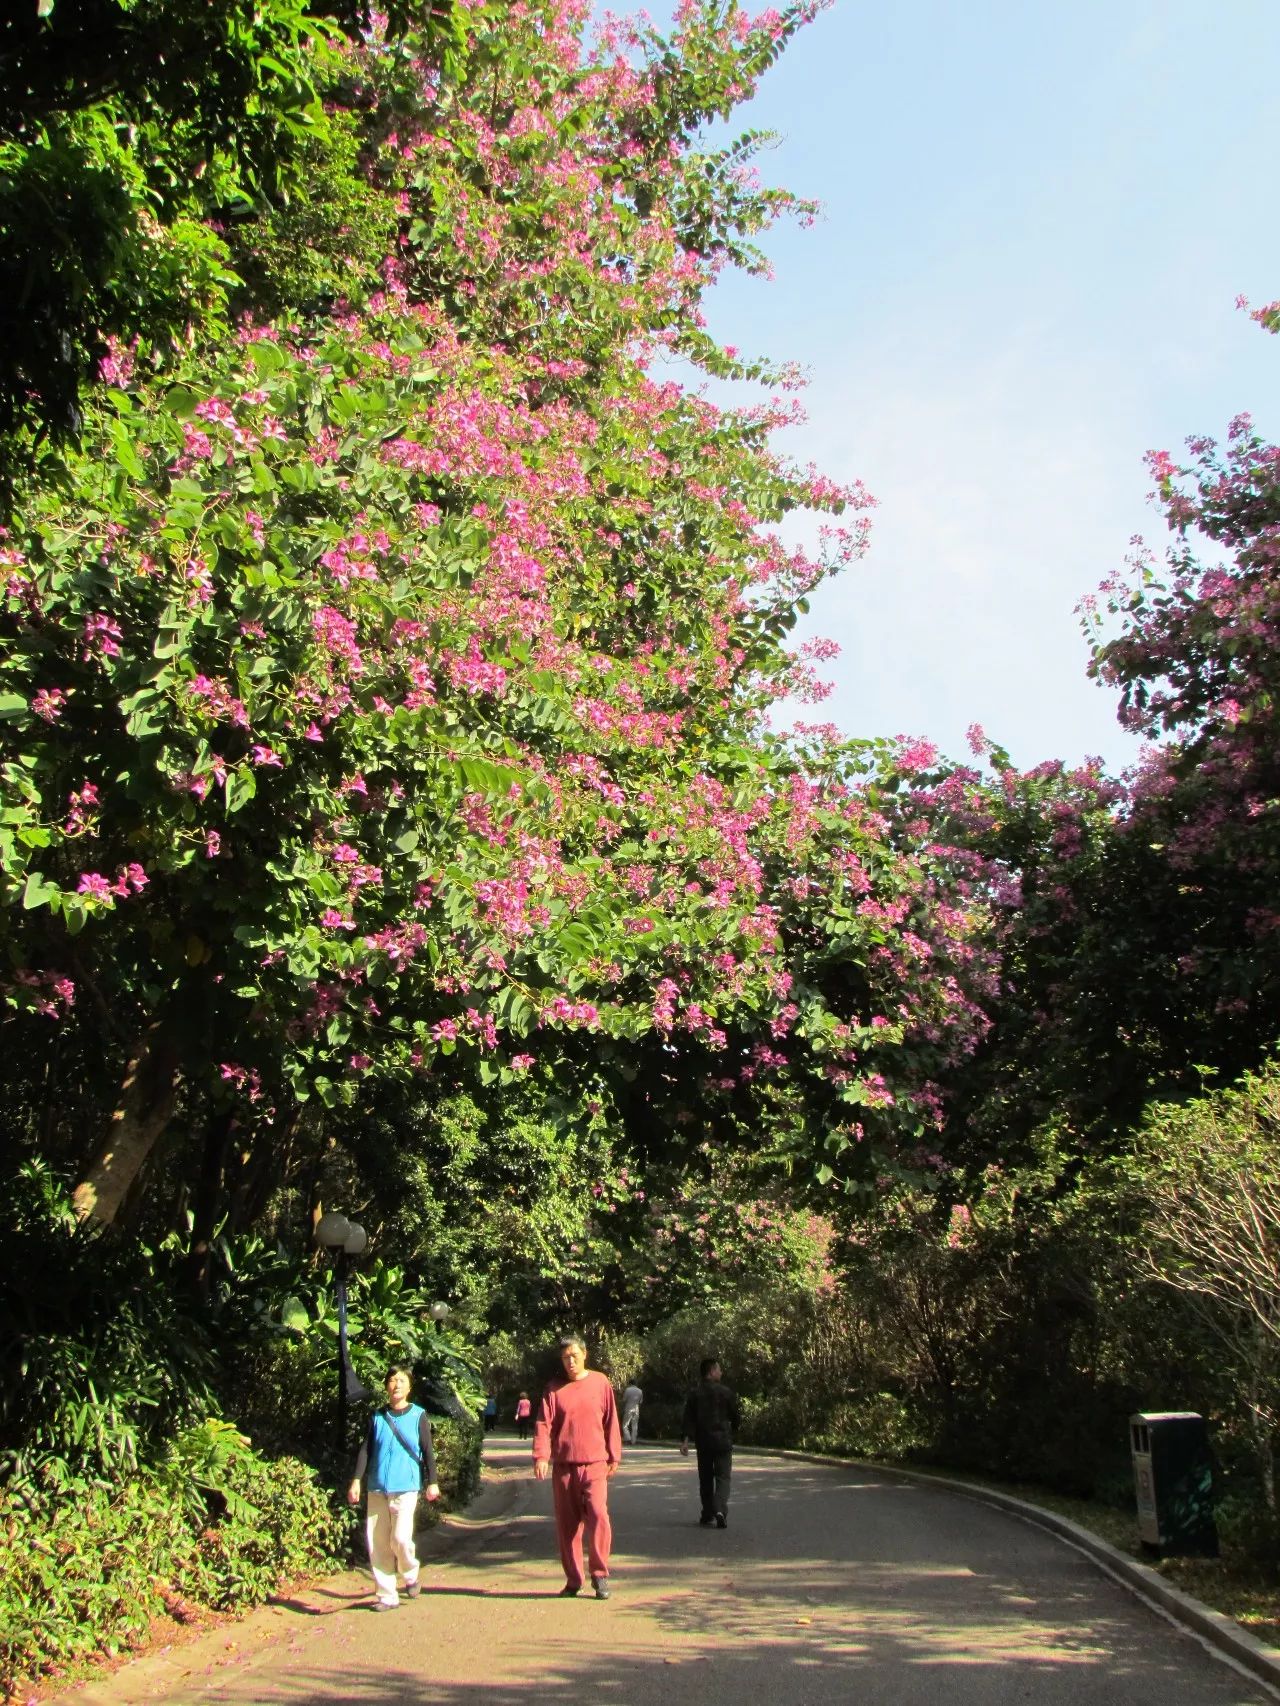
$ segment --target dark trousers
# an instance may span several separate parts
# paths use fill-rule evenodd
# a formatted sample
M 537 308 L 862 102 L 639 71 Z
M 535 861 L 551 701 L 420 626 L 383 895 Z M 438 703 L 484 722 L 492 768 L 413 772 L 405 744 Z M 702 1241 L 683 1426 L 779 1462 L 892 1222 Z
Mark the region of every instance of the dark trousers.
M 731 1483 L 732 1448 L 698 1443 L 696 1447 L 700 1497 L 703 1516 L 708 1517 L 718 1514 L 727 1514 Z

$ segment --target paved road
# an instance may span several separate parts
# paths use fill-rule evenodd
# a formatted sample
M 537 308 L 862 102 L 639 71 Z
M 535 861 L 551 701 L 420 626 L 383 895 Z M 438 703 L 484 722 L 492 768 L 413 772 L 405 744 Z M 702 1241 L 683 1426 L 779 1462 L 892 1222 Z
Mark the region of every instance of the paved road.
M 1059 1540 L 990 1508 L 926 1487 L 898 1485 L 856 1471 L 778 1459 L 739 1458 L 727 1531 L 698 1527 L 695 1469 L 662 1447 L 634 1449 L 613 1485 L 615 1592 L 610 1602 L 560 1599 L 548 1487 L 523 1482 L 510 1520 L 476 1532 L 428 1567 L 424 1596 L 389 1615 L 370 1616 L 360 1577 L 339 1577 L 298 1600 L 81 1691 L 80 1706 L 139 1706 L 159 1700 L 178 1706 L 301 1706 L 526 1706 L 537 1695 L 576 1706 L 995 1706 L 1258 1706 L 1274 1697 L 1212 1656 Z M 499 1439 L 488 1452 L 498 1472 L 514 1473 L 529 1448 Z

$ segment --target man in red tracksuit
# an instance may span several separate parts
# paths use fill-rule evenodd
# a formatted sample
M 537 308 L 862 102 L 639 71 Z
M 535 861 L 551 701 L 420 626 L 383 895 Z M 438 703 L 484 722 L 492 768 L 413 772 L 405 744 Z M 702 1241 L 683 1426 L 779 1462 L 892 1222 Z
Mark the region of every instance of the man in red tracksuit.
M 607 1507 L 607 1484 L 622 1458 L 621 1435 L 612 1386 L 601 1373 L 587 1369 L 585 1343 L 575 1334 L 558 1341 L 564 1374 L 551 1382 L 543 1395 L 534 1429 L 533 1452 L 536 1479 L 552 1479 L 558 1540 L 566 1581 L 562 1596 L 577 1596 L 583 1586 L 582 1539 L 585 1525 L 589 1569 L 596 1598 L 608 1600 L 611 1529 Z

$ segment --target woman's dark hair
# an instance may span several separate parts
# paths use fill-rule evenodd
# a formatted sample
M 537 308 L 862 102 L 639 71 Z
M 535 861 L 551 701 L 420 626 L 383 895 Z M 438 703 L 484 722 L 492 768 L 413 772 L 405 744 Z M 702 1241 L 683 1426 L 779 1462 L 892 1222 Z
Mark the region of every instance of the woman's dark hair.
M 412 1370 L 406 1365 L 398 1363 L 389 1366 L 384 1377 L 384 1386 L 396 1375 L 403 1375 L 412 1381 Z

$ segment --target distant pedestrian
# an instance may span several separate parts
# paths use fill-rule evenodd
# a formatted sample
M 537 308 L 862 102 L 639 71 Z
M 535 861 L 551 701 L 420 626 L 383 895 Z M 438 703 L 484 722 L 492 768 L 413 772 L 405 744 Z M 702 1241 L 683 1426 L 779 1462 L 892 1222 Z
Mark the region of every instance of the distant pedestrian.
M 519 1395 L 514 1414 L 518 1437 L 522 1441 L 528 1439 L 532 1413 L 532 1404 L 527 1392 L 522 1391 Z
M 535 1476 L 539 1480 L 552 1479 L 559 1552 L 566 1579 L 562 1596 L 576 1596 L 584 1584 L 582 1549 L 584 1530 L 588 1551 L 588 1566 L 596 1598 L 608 1600 L 611 1529 L 607 1506 L 608 1479 L 616 1472 L 623 1451 L 613 1388 L 604 1375 L 587 1368 L 585 1343 L 576 1335 L 567 1335 L 558 1342 L 563 1373 L 551 1381 L 542 1398 L 534 1430 L 533 1451 Z
M 359 1504 L 362 1480 L 367 1479 L 366 1539 L 377 1595 L 374 1610 L 385 1611 L 398 1607 L 397 1572 L 403 1577 L 405 1597 L 413 1599 L 420 1595 L 419 1566 L 415 1551 L 414 1524 L 420 1491 L 433 1503 L 439 1496 L 430 1422 L 422 1408 L 409 1402 L 411 1379 L 408 1368 L 393 1364 L 386 1376 L 387 1405 L 371 1417 L 365 1439 L 358 1452 L 348 1491 L 348 1503 Z
M 688 1394 L 683 1417 L 681 1455 L 687 1455 L 690 1443 L 695 1443 L 701 1505 L 700 1525 L 726 1528 L 731 1479 L 733 1435 L 740 1422 L 740 1411 L 737 1397 L 723 1382 L 720 1364 L 716 1358 L 705 1358 L 700 1365 L 700 1381 Z
M 637 1443 L 640 1409 L 644 1395 L 642 1390 L 633 1381 L 626 1386 L 622 1395 L 622 1412 L 621 1429 L 624 1443 L 633 1444 Z
M 490 1432 L 496 1427 L 499 1409 L 497 1393 L 491 1388 L 487 1394 L 483 1412 L 483 1430 L 486 1434 Z

